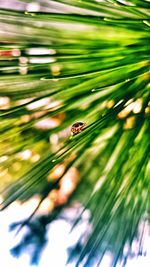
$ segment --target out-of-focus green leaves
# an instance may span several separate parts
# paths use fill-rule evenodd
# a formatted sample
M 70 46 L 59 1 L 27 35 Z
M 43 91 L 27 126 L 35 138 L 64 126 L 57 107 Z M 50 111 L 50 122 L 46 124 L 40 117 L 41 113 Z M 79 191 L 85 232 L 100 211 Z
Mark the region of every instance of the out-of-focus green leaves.
M 0 70 L 1 74 L 0 81 L 0 143 L 1 180 L 0 185 L 2 200 L 1 208 L 4 209 L 16 200 L 25 201 L 37 194 L 41 197 L 41 203 L 54 190 L 60 186 L 60 182 L 68 171 L 74 166 L 79 173 L 79 181 L 75 183 L 75 190 L 71 197 L 71 201 L 75 200 L 80 202 L 91 211 L 92 216 L 91 220 L 92 230 L 87 239 L 78 252 L 77 266 L 83 261 L 83 267 L 93 263 L 97 257 L 99 264 L 106 252 L 110 251 L 113 255 L 111 266 L 115 266 L 118 261 L 124 261 L 129 256 L 134 238 L 138 236 L 139 224 L 149 218 L 150 207 L 149 180 L 150 123 L 149 119 L 150 109 L 149 66 L 149 39 L 150 34 L 149 5 L 148 1 L 133 0 L 129 1 L 67 1 L 52 1 L 52 10 L 47 2 L 41 2 L 41 8 L 44 12 L 32 12 L 28 10 L 21 11 L 1 9 L 0 14 Z M 71 125 L 77 121 L 83 121 L 88 126 L 80 133 L 71 137 Z M 58 179 L 49 179 L 59 164 L 64 164 L 64 170 Z M 75 220 L 75 225 L 79 223 L 82 215 Z M 128 246 L 127 253 L 124 249 Z

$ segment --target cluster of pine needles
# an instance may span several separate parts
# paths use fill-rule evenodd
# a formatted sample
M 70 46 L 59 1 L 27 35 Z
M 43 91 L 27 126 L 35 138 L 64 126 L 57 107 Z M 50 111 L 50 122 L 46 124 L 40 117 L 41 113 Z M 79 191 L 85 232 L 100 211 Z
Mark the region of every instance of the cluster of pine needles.
M 1 145 L 0 149 L 1 175 L 0 187 L 2 200 L 1 205 L 1 210 L 5 209 L 14 202 L 19 201 L 23 203 L 38 195 L 39 203 L 26 221 L 12 224 L 11 228 L 19 227 L 18 231 L 27 224 L 31 231 L 24 239 L 22 244 L 27 247 L 35 236 L 35 252 L 31 255 L 32 263 L 38 262 L 40 250 L 46 242 L 46 225 L 60 217 L 63 209 L 76 203 L 80 203 L 83 209 L 73 221 L 73 227 L 80 223 L 85 212 L 90 211 L 89 223 L 91 230 L 87 229 L 86 238 L 71 250 L 68 261 L 75 260 L 75 266 L 99 266 L 105 254 L 110 251 L 112 258 L 111 266 L 115 266 L 119 261 L 124 267 L 128 257 L 132 256 L 132 244 L 136 241 L 138 245 L 137 255 L 143 253 L 142 248 L 149 224 L 150 200 L 150 100 L 150 62 L 149 58 L 150 46 L 150 2 L 146 0 L 105 0 L 101 1 L 87 0 L 69 0 L 49 1 L 43 0 L 33 5 L 28 1 L 20 1 L 20 11 L 16 6 L 1 8 L 0 13 L 0 117 Z M 76 122 L 84 122 L 86 126 L 84 130 L 75 135 L 71 135 L 71 126 Z M 46 199 L 51 205 L 46 215 L 36 216 L 38 210 Z M 65 176 L 72 185 L 68 192 L 62 191 L 63 180 Z M 13 253 L 19 254 L 22 248 L 20 244 L 14 248 Z M 57 171 L 61 170 L 59 175 L 55 175 Z

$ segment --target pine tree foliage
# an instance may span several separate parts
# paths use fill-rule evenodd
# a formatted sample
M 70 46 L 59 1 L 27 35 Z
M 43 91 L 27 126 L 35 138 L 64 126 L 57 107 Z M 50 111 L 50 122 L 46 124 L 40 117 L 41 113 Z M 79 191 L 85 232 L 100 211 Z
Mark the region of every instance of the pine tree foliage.
M 122 261 L 124 265 L 127 258 L 130 254 L 133 241 L 137 239 L 139 243 L 139 254 L 142 250 L 141 245 L 145 236 L 144 229 L 149 220 L 150 202 L 150 189 L 149 185 L 150 165 L 149 157 L 150 153 L 150 76 L 149 72 L 150 64 L 149 58 L 150 30 L 150 2 L 146 0 L 107 0 L 99 1 L 63 0 L 61 1 L 40 1 L 40 10 L 32 12 L 30 1 L 21 1 L 23 7 L 20 11 L 14 7 L 0 9 L 0 73 L 0 101 L 1 109 L 0 114 L 1 146 L 0 150 L 1 170 L 1 179 L 0 186 L 2 199 L 1 210 L 5 209 L 13 202 L 19 200 L 23 202 L 38 194 L 40 198 L 39 205 L 27 221 L 21 223 L 21 227 L 26 224 L 32 229 L 31 234 L 25 239 L 23 244 L 27 245 L 31 240 L 34 234 L 38 233 L 36 242 L 40 246 L 35 251 L 32 261 L 37 263 L 39 250 L 45 242 L 46 225 L 57 218 L 64 207 L 76 201 L 82 204 L 84 208 L 74 220 L 74 227 L 79 224 L 83 214 L 88 208 L 91 213 L 90 223 L 92 228 L 85 241 L 77 244 L 75 248 L 71 251 L 69 261 L 76 256 L 76 266 L 93 266 L 96 257 L 98 266 L 106 252 L 110 251 L 113 256 L 111 266 L 116 266 L 117 262 Z M 64 202 L 58 205 L 45 217 L 40 217 L 43 229 L 31 220 L 42 203 L 53 191 L 58 189 L 63 178 L 71 170 L 77 170 L 75 188 Z M 85 129 L 76 135 L 71 135 L 71 125 L 79 121 L 86 123 Z M 53 179 L 53 171 L 63 164 L 64 168 L 58 179 Z M 18 245 L 13 252 L 19 254 L 22 247 Z M 143 225 L 143 231 L 139 233 L 139 225 Z M 17 223 L 11 227 L 17 227 Z

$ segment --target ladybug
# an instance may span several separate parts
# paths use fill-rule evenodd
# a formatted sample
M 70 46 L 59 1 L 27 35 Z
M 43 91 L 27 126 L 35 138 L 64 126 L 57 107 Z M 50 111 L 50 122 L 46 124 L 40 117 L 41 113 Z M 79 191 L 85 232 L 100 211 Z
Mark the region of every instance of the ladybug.
M 73 124 L 71 128 L 71 134 L 74 135 L 75 135 L 81 132 L 85 129 L 86 125 L 85 123 L 81 122 L 77 122 Z

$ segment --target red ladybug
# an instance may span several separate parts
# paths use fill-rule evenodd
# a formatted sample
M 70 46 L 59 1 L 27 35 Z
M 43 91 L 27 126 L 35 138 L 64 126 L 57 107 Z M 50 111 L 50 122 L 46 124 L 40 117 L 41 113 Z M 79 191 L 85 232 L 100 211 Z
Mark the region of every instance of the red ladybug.
M 81 132 L 85 129 L 86 125 L 85 123 L 81 122 L 77 122 L 73 124 L 71 128 L 71 134 L 74 135 L 75 135 Z

